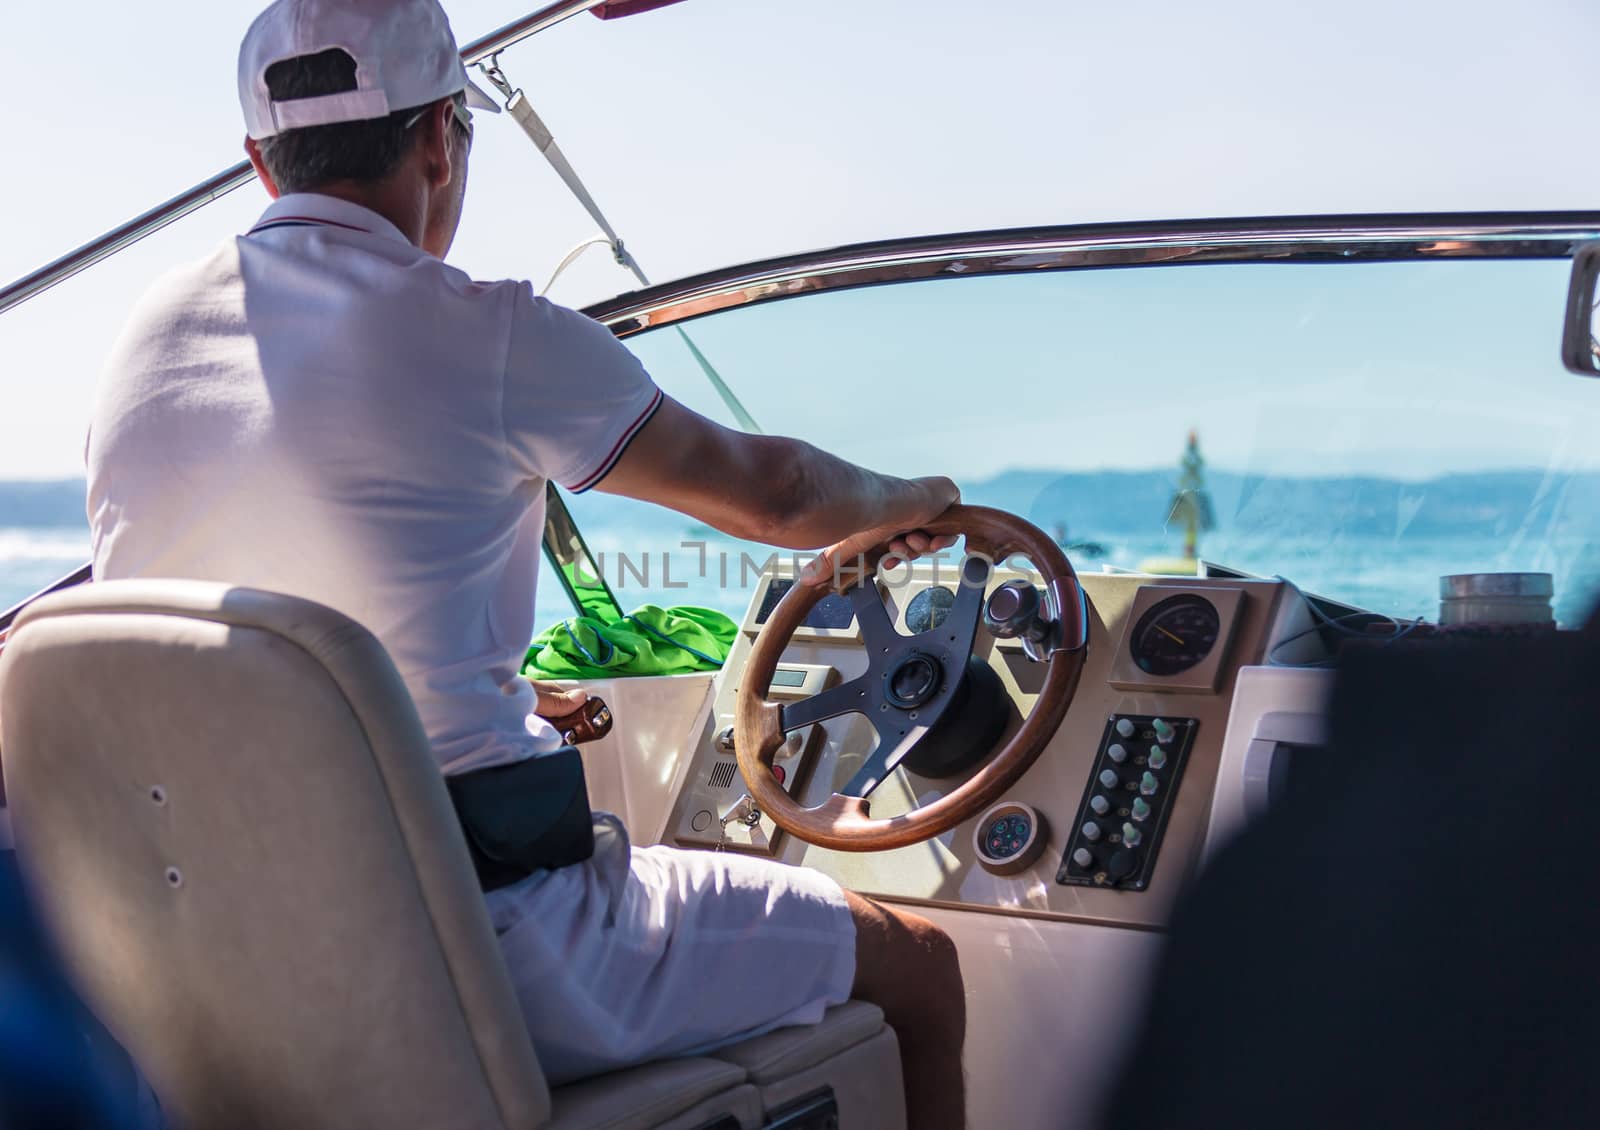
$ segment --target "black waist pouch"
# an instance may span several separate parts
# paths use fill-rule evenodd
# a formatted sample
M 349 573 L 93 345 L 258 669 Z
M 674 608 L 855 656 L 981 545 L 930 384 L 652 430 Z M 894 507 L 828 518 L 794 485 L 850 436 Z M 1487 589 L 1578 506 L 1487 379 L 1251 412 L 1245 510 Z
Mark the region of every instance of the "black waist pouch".
M 448 777 L 446 783 L 483 891 L 491 891 L 515 882 L 538 870 L 558 868 L 588 860 L 594 852 L 593 826 L 582 762 L 577 748 L 568 746 L 549 754 Z

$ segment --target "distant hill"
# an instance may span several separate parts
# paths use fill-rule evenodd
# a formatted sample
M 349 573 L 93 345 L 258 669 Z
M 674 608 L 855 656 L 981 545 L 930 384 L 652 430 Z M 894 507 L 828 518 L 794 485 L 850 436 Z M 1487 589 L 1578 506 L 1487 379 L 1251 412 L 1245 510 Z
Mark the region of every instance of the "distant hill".
M 1219 530 L 1313 536 L 1337 527 L 1350 535 L 1454 535 L 1509 538 L 1524 530 L 1543 536 L 1567 530 L 1588 536 L 1600 512 L 1600 472 L 1554 475 L 1529 469 L 1445 475 L 1422 483 L 1378 478 L 1272 477 L 1208 470 L 1207 479 Z M 962 483 L 965 501 L 1019 513 L 1052 533 L 1062 524 L 1073 539 L 1149 533 L 1163 523 L 1176 479 L 1175 470 L 1075 472 L 1021 469 Z M 82 528 L 85 524 L 83 480 L 0 481 L 0 527 Z M 683 517 L 666 510 L 594 492 L 572 502 L 579 524 L 592 531 L 677 534 L 692 530 Z
M 1349 534 L 1386 536 L 1458 534 L 1485 537 L 1508 537 L 1523 529 L 1542 531 L 1565 527 L 1587 532 L 1600 514 L 1600 473 L 1549 475 L 1543 472 L 1514 470 L 1446 475 L 1420 483 L 1378 478 L 1269 477 L 1211 470 L 1206 476 L 1219 530 L 1311 535 L 1337 527 Z M 1063 522 L 1072 538 L 1145 533 L 1164 522 L 1176 480 L 1176 471 L 1106 472 L 1066 472 L 1018 470 L 962 485 L 964 500 L 1019 513 L 1049 532 Z

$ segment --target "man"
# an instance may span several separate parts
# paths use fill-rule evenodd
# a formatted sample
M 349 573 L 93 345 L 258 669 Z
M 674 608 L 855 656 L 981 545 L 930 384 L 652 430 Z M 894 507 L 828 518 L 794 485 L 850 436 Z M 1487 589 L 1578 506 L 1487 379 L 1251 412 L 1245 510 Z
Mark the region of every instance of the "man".
M 901 480 L 864 471 L 794 439 L 752 436 L 724 429 L 663 396 L 632 356 L 600 325 L 536 297 L 526 282 L 478 283 L 442 262 L 460 220 L 473 129 L 468 106 L 494 107 L 469 81 L 437 0 L 278 0 L 253 23 L 240 50 L 239 82 L 250 158 L 274 202 L 251 231 L 156 283 L 132 317 L 109 361 L 92 420 L 87 463 L 96 578 L 158 576 L 209 579 L 295 594 L 336 607 L 376 632 L 407 682 L 444 773 L 456 776 L 529 764 L 561 745 L 545 716 L 567 714 L 578 700 L 538 690 L 517 673 L 531 634 L 545 482 L 622 494 L 667 506 L 741 537 L 795 549 L 825 545 L 833 561 L 889 538 L 904 558 L 940 545 L 918 529 L 959 497 L 948 479 Z M 912 1126 L 961 1126 L 964 999 L 953 943 L 927 920 L 844 892 L 822 874 L 729 855 L 630 848 L 620 829 L 600 815 L 591 859 L 534 873 L 486 896 L 542 1064 L 556 1082 L 813 1020 L 851 995 L 879 1003 L 900 1037 Z

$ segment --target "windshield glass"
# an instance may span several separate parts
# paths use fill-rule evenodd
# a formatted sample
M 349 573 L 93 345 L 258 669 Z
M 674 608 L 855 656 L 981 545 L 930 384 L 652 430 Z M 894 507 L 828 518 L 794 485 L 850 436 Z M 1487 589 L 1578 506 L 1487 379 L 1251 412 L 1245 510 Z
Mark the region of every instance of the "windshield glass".
M 1600 384 L 1564 372 L 1557 357 L 1567 261 L 1446 260 L 1325 264 L 1239 263 L 942 279 L 828 293 L 722 312 L 684 325 L 765 430 L 799 436 L 872 468 L 906 475 L 947 473 L 961 484 L 965 500 L 1021 513 L 1066 545 L 1079 570 L 1193 571 L 1192 554 L 1251 574 L 1288 577 L 1307 590 L 1396 616 L 1437 618 L 1440 575 L 1484 570 L 1553 573 L 1557 619 L 1575 623 L 1600 594 Z M 584 496 L 573 507 L 624 607 L 650 601 L 742 609 L 756 576 L 738 555 L 765 556 L 661 511 L 614 499 Z M 682 340 L 671 328 L 626 339 L 668 393 L 718 419 L 728 419 Z

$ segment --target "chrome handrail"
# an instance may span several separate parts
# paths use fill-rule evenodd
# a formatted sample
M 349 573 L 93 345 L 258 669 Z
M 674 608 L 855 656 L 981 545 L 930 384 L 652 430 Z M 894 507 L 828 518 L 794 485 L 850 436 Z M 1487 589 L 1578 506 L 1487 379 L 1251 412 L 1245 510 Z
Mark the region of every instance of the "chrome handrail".
M 255 176 L 248 161 L 231 166 L 178 195 L 0 289 L 0 314 L 128 247 L 245 184 Z M 460 53 L 468 67 L 571 17 L 600 6 L 607 0 L 560 0 L 469 43 Z
M 1600 238 L 1600 212 L 1573 212 L 1397 214 L 1184 220 L 1050 226 L 905 238 L 817 250 L 738 265 L 623 294 L 585 307 L 585 314 L 608 325 L 619 338 L 736 307 L 817 292 L 932 278 L 1106 267 L 1135 267 L 1235 261 L 1328 262 L 1470 258 L 1569 258 L 1578 244 Z

